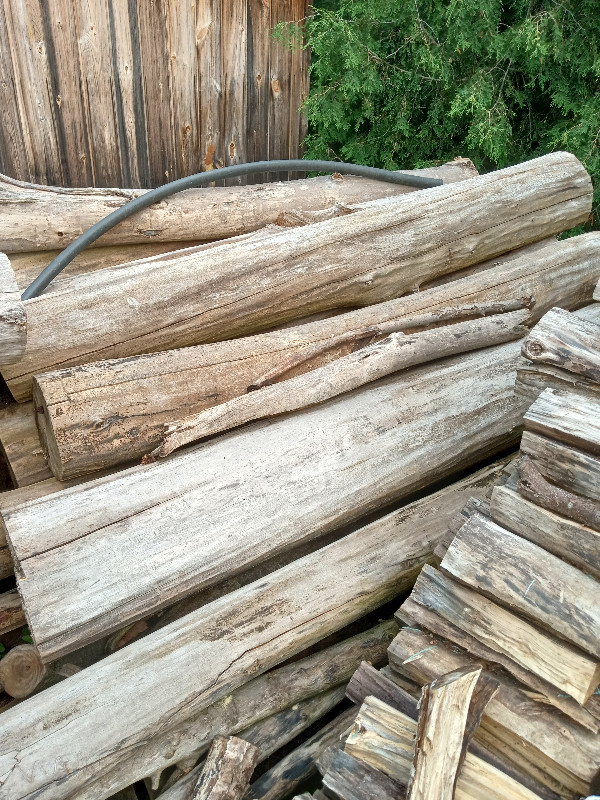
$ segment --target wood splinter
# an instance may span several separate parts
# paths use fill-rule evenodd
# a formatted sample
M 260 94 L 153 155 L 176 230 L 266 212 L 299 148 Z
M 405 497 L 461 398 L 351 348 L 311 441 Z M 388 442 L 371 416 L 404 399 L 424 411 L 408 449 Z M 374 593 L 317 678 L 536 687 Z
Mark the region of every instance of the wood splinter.
M 214 740 L 201 773 L 191 795 L 191 800 L 241 800 L 248 785 L 258 759 L 259 751 L 257 747 L 237 737 L 230 737 L 218 736 Z

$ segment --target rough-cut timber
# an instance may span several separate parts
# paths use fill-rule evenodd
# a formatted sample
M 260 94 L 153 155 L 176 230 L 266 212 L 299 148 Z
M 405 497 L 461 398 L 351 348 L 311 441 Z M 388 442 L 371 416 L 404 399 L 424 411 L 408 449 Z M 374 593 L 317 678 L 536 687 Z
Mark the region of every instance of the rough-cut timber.
M 35 417 L 33 403 L 11 404 L 0 411 L 0 447 L 9 468 L 10 475 L 15 487 L 22 487 L 52 478 L 52 474 L 41 444 Z
M 533 361 L 560 367 L 580 375 L 592 381 L 600 383 L 600 325 L 577 317 L 560 308 L 554 308 L 545 315 L 535 327 L 523 345 L 523 355 Z
M 32 694 L 43 678 L 45 673 L 45 668 L 34 646 L 27 644 L 22 644 L 11 649 L 0 662 L 0 688 L 14 698 L 24 698 Z
M 408 716 L 412 719 L 417 720 L 417 707 L 416 700 L 402 688 L 394 683 L 371 664 L 363 662 L 354 674 L 348 684 L 345 695 L 356 704 L 361 706 L 367 696 L 374 696 L 383 702 Z
M 409 371 L 273 423 L 263 422 L 197 447 L 158 464 L 133 468 L 2 512 L 32 635 L 44 660 L 50 660 L 207 585 L 369 512 L 473 461 L 514 441 L 523 408 L 513 395 L 514 369 L 520 346 L 515 342 Z
M 121 223 L 98 240 L 98 246 L 146 245 L 150 242 L 189 242 L 200 240 L 208 241 L 243 234 L 276 222 L 279 215 L 286 211 L 312 211 L 329 208 L 337 203 L 352 204 L 413 192 L 415 188 L 348 176 L 338 180 L 329 176 L 282 183 L 238 187 L 194 189 L 169 197 Z M 109 189 L 69 189 L 21 183 L 0 175 L 0 198 L 3 204 L 0 219 L 0 249 L 7 253 L 16 253 L 64 248 L 88 228 L 131 199 L 143 194 L 145 190 Z M 407 171 L 411 174 L 442 178 L 446 184 L 477 176 L 477 170 L 469 159 L 461 159 L 437 168 Z
M 441 358 L 487 347 L 522 338 L 528 330 L 524 327 L 530 312 L 521 310 L 460 322 L 410 335 L 395 331 L 381 341 L 367 346 L 316 369 L 273 385 L 268 385 L 167 426 L 165 440 L 150 455 L 154 458 L 163 458 L 186 444 L 244 424 L 250 421 L 293 411 L 323 402 L 398 371 Z
M 523 418 L 527 430 L 596 455 L 600 455 L 600 402 L 589 397 L 582 397 L 570 392 L 551 389 L 546 389 L 529 409 Z
M 535 252 L 528 247 L 512 260 L 503 259 L 483 272 L 399 299 L 306 324 L 246 338 L 70 368 L 36 376 L 34 381 L 40 431 L 54 469 L 63 477 L 88 473 L 145 455 L 161 442 L 164 424 L 245 393 L 259 377 L 314 350 L 319 352 L 298 368 L 301 372 L 347 353 L 364 332 L 397 319 L 403 324 L 415 317 L 438 314 L 445 308 L 468 304 L 476 305 L 517 300 L 526 295 L 536 298 L 531 317 L 535 320 L 558 302 L 571 308 L 589 300 L 597 273 L 600 236 L 593 234 L 541 245 Z
M 21 360 L 25 354 L 27 338 L 27 319 L 25 306 L 21 299 L 14 272 L 8 258 L 4 253 L 0 252 L 0 364 L 12 364 Z
M 538 546 L 504 529 L 499 525 L 480 515 L 474 515 L 457 533 L 441 564 L 442 571 L 493 600 L 530 619 L 536 624 L 578 646 L 586 652 L 600 658 L 600 598 L 597 581 Z
M 336 755 L 328 770 L 323 777 L 323 786 L 329 796 L 346 800 L 364 800 L 365 796 L 372 800 L 402 800 L 405 796 L 404 787 L 382 772 L 340 750 Z
M 257 241 L 234 243 L 191 255 L 155 257 L 151 262 L 120 266 L 73 278 L 67 289 L 26 301 L 28 320 L 27 346 L 24 358 L 2 370 L 10 388 L 21 398 L 30 391 L 32 375 L 61 367 L 235 337 L 267 329 L 298 317 L 320 312 L 382 302 L 416 289 L 423 283 L 547 237 L 588 218 L 592 194 L 590 177 L 571 154 L 554 153 L 539 159 L 456 184 L 363 205 L 360 212 L 300 228 L 288 229 Z
M 19 596 L 17 590 L 11 590 L 0 594 L 0 635 L 25 625 L 26 620 L 21 601 Z
M 582 571 L 600 579 L 600 532 L 558 514 L 524 498 L 521 494 L 507 487 L 500 486 L 493 489 L 490 510 L 493 520 L 511 531 L 541 547 Z M 565 513 L 571 509 L 564 507 Z
M 219 736 L 214 739 L 201 773 L 192 791 L 191 800 L 242 800 L 258 759 L 259 751 L 255 746 L 240 738 Z

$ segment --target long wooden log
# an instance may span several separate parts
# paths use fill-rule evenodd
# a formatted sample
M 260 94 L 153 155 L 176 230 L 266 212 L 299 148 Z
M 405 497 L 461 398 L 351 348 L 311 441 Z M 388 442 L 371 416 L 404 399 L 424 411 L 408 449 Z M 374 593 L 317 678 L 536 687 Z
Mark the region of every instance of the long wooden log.
M 279 215 L 287 211 L 306 212 L 329 208 L 337 203 L 353 204 L 415 191 L 412 187 L 391 184 L 348 176 L 339 179 L 328 176 L 281 183 L 223 188 L 193 189 L 170 197 L 121 223 L 99 240 L 99 245 L 142 245 L 147 243 L 218 239 L 245 233 L 275 222 Z M 145 190 L 88 188 L 84 189 L 69 189 L 28 184 L 0 175 L 0 198 L 3 210 L 0 219 L 0 249 L 8 253 L 64 248 L 89 227 L 131 199 L 143 194 Z M 459 159 L 439 167 L 410 171 L 408 173 L 440 178 L 449 183 L 473 177 L 479 173 L 469 159 Z
M 527 430 L 596 455 L 600 455 L 600 402 L 587 397 L 581 397 L 571 393 L 547 388 L 539 397 L 523 417 Z
M 213 742 L 202 771 L 192 791 L 191 800 L 242 800 L 258 759 L 259 752 L 257 747 L 237 737 L 217 737 Z
M 453 578 L 531 620 L 541 627 L 558 635 L 590 654 L 600 657 L 600 600 L 597 581 L 538 546 L 506 530 L 499 525 L 480 515 L 474 515 L 458 532 L 441 563 L 440 569 Z
M 197 447 L 161 463 L 124 471 L 2 512 L 30 628 L 42 658 L 50 660 L 196 590 L 216 582 L 271 555 L 318 536 L 437 479 L 514 440 L 523 408 L 513 395 L 514 369 L 520 343 L 515 342 L 416 369 L 273 423 L 264 422 Z
M 493 520 L 522 537 L 544 548 L 556 556 L 586 573 L 593 575 L 596 579 L 600 579 L 600 532 L 551 511 L 525 499 L 521 494 L 507 487 L 501 486 L 493 489 L 489 511 Z
M 359 213 L 277 233 L 261 240 L 234 243 L 191 255 L 155 257 L 151 262 L 120 266 L 73 278 L 68 289 L 26 301 L 28 321 L 27 346 L 24 358 L 2 370 L 11 390 L 20 398 L 30 391 L 32 375 L 60 367 L 237 337 L 279 325 L 297 317 L 328 310 L 367 305 L 391 299 L 415 289 L 426 280 L 448 274 L 520 246 L 537 241 L 586 219 L 591 205 L 591 181 L 582 166 L 572 155 L 556 153 L 458 184 L 365 204 Z M 491 205 L 497 210 L 492 220 L 488 212 Z

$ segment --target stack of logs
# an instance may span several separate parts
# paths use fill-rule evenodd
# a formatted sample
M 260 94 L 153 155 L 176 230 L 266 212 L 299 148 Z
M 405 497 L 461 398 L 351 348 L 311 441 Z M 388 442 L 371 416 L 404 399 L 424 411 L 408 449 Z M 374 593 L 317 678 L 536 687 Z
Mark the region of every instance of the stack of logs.
M 531 639 L 526 607 L 541 595 L 535 581 L 514 611 L 510 599 L 431 566 L 445 546 L 443 571 L 459 544 L 500 543 L 487 504 L 493 485 L 517 495 L 511 454 L 468 475 L 479 462 L 517 446 L 523 413 L 550 370 L 558 392 L 574 389 L 592 403 L 591 376 L 564 362 L 520 359 L 521 339 L 556 316 L 593 327 L 595 310 L 565 312 L 588 304 L 600 275 L 600 234 L 590 233 L 558 241 L 554 236 L 586 220 L 591 209 L 591 179 L 573 155 L 557 153 L 481 177 L 462 161 L 433 171 L 449 185 L 406 194 L 352 180 L 308 179 L 282 189 L 255 186 L 190 193 L 188 219 L 178 204 L 148 210 L 137 224 L 124 229 L 38 298 L 20 302 L 18 293 L 39 263 L 38 253 L 16 251 L 65 244 L 107 206 L 106 197 L 9 185 L 4 198 L 12 235 L 2 239 L 7 290 L 0 316 L 1 371 L 15 400 L 0 419 L 0 441 L 15 488 L 0 495 L 0 631 L 10 650 L 0 662 L 0 681 L 8 695 L 0 729 L 0 799 L 103 800 L 143 779 L 150 798 L 285 798 L 322 768 L 325 796 L 346 800 L 362 797 L 441 797 L 425 745 L 413 759 L 413 740 L 427 742 L 448 705 L 462 710 L 439 748 L 454 754 L 440 774 L 457 797 L 528 798 L 548 789 L 571 798 L 591 786 L 590 764 L 600 753 L 593 692 L 598 679 L 592 617 L 578 618 L 575 635 L 567 624 Z M 426 605 L 448 585 L 457 586 L 456 608 L 475 595 L 480 605 L 450 622 Z M 546 460 L 528 414 L 522 447 L 547 481 Z M 489 637 L 506 636 L 496 648 L 473 628 L 486 602 L 503 616 L 487 620 Z M 414 586 L 400 613 L 429 631 L 403 629 L 387 617 Z M 227 210 L 230 239 L 207 244 Z M 517 702 L 527 705 L 528 739 L 513 741 L 522 716 Z M 435 642 L 459 630 L 466 653 Z M 155 252 L 134 251 L 149 230 L 158 234 Z M 413 606 L 443 621 L 443 631 L 412 615 Z M 591 459 L 589 440 L 563 440 L 556 447 L 578 446 Z M 417 721 L 417 682 L 430 684 Z M 559 611 L 540 600 L 546 628 Z M 419 658 L 398 655 L 419 636 Z M 497 707 L 514 720 L 487 721 Z M 517 641 L 527 651 L 517 656 L 506 648 Z M 21 643 L 25 622 L 34 644 Z M 564 734 L 549 735 L 558 718 Z M 47 229 L 51 207 L 57 235 Z M 525 464 L 520 481 L 533 479 Z

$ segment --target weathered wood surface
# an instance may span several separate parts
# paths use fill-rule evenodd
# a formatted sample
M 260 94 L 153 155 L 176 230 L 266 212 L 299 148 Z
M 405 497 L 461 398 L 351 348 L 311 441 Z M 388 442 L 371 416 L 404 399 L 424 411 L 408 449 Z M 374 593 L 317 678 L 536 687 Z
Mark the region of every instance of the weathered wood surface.
M 0 447 L 8 466 L 12 481 L 16 487 L 22 487 L 37 483 L 53 477 L 42 447 L 36 423 L 33 403 L 11 404 L 0 411 Z
M 496 345 L 522 337 L 526 332 L 525 325 L 529 317 L 529 311 L 520 310 L 457 323 L 410 335 L 395 331 L 379 342 L 367 346 L 316 369 L 273 385 L 264 387 L 166 426 L 165 440 L 150 454 L 154 458 L 162 458 L 185 445 L 254 420 L 294 411 L 320 403 L 396 372 L 427 362 L 454 355 Z
M 458 530 L 475 514 L 480 514 L 484 516 L 489 516 L 489 498 L 482 499 L 475 497 L 469 499 L 464 507 L 450 522 L 446 536 L 440 542 L 434 552 L 437 558 L 441 561 L 445 555 Z M 518 455 L 515 459 L 517 461 Z
M 378 770 L 340 750 L 336 755 L 329 769 L 323 777 L 323 785 L 328 795 L 345 800 L 364 800 L 367 796 L 371 800 L 401 800 L 405 796 L 404 788 L 384 773 Z
M 14 698 L 24 698 L 32 694 L 43 678 L 45 673 L 45 668 L 34 646 L 26 643 L 12 648 L 0 661 L 0 688 Z
M 537 468 L 535 463 L 528 458 L 521 467 L 519 475 L 519 492 L 527 499 L 549 510 L 557 513 L 596 531 L 600 531 L 600 504 L 584 497 L 579 496 L 554 485 L 545 479 Z
M 452 542 L 439 568 L 453 578 L 529 619 L 541 627 L 569 641 L 588 653 L 600 657 L 600 587 L 597 581 L 538 546 L 508 531 L 485 517 L 474 515 L 459 531 Z
M 271 423 L 264 422 L 197 447 L 158 464 L 134 468 L 2 512 L 32 634 L 43 659 L 50 660 L 196 590 L 219 581 L 252 564 L 355 519 L 477 459 L 515 441 L 523 408 L 513 395 L 514 367 L 520 345 L 516 342 L 408 371 L 340 398 Z
M 415 752 L 406 796 L 410 800 L 453 800 L 457 784 L 466 755 L 470 736 L 468 725 L 471 706 L 475 699 L 475 691 L 482 672 L 480 666 L 452 672 L 424 686 L 420 703 L 415 742 Z M 481 703 L 484 708 L 497 686 L 487 683 L 491 690 L 481 694 Z
M 356 713 L 356 708 L 350 708 L 343 712 L 283 758 L 269 770 L 252 783 L 246 795 L 246 800 L 283 800 L 287 797 L 297 788 L 317 774 L 316 759 L 326 748 L 339 741 L 340 737 L 352 726 Z
M 374 696 L 412 719 L 417 720 L 417 704 L 414 698 L 403 689 L 395 684 L 369 663 L 363 662 L 353 675 L 346 688 L 346 696 L 356 704 L 361 706 L 367 696 Z
M 332 208 L 337 204 L 352 205 L 417 191 L 411 187 L 347 176 L 338 181 L 328 176 L 283 183 L 273 183 L 243 187 L 191 189 L 168 198 L 122 222 L 98 240 L 92 248 L 179 242 L 173 249 L 195 242 L 221 239 L 249 232 L 276 222 L 279 216 L 287 211 L 309 212 Z M 122 205 L 145 192 L 128 189 L 72 189 L 23 183 L 0 176 L 0 198 L 3 204 L 0 219 L 0 249 L 8 254 L 63 249 L 88 228 Z M 408 171 L 409 173 L 444 179 L 444 184 L 465 180 L 478 174 L 472 162 L 464 159 L 434 168 Z
M 160 444 L 164 424 L 243 394 L 257 378 L 315 348 L 320 353 L 298 367 L 302 370 L 313 368 L 348 352 L 352 344 L 346 339 L 340 346 L 332 347 L 336 340 L 397 319 L 406 322 L 410 317 L 438 314 L 443 308 L 467 304 L 480 304 L 518 300 L 525 296 L 534 296 L 533 321 L 558 302 L 573 307 L 589 299 L 598 268 L 598 239 L 583 236 L 548 244 L 533 252 L 524 252 L 512 261 L 504 260 L 479 274 L 382 304 L 287 329 L 236 340 L 58 370 L 35 378 L 36 406 L 41 410 L 37 419 L 52 463 L 61 464 L 62 474 L 84 474 L 144 455 Z
M 496 670 L 493 675 L 499 682 L 498 690 L 485 709 L 481 724 L 475 735 L 475 741 L 483 744 L 493 752 L 498 753 L 561 796 L 574 798 L 587 793 L 596 772 L 600 750 L 600 740 L 597 734 L 588 731 L 562 715 L 542 700 L 541 696 L 527 691 L 505 672 Z M 483 662 L 441 638 L 417 629 L 403 628 L 390 646 L 388 652 L 392 667 L 423 685 L 453 670 Z
M 588 397 L 581 397 L 572 393 L 547 388 L 537 399 L 524 416 L 524 422 L 527 430 L 577 448 L 595 455 L 600 455 L 600 402 Z
M 21 360 L 25 353 L 27 338 L 27 318 L 25 306 L 21 299 L 14 272 L 7 256 L 0 252 L 0 364 L 12 364 Z
M 196 782 L 191 795 L 191 800 L 242 800 L 258 759 L 259 751 L 255 746 L 237 737 L 227 737 L 219 736 L 213 741 L 201 773 Z
M 0 596 L 0 635 L 25 625 L 26 620 L 22 605 L 21 600 L 16 589 L 1 593 Z
M 387 622 L 290 664 L 275 669 L 248 682 L 232 693 L 181 723 L 164 731 L 156 731 L 138 746 L 123 751 L 117 750 L 103 766 L 101 774 L 97 771 L 86 780 L 85 788 L 72 795 L 79 800 L 103 800 L 117 790 L 150 774 L 160 772 L 170 766 L 188 760 L 197 761 L 207 749 L 214 736 L 238 734 L 268 717 L 278 714 L 314 696 L 327 693 L 346 682 L 361 659 L 366 657 L 378 665 L 385 661 L 387 647 L 398 629 L 394 623 Z
M 67 289 L 26 301 L 28 324 L 26 355 L 17 363 L 2 370 L 11 390 L 20 399 L 30 391 L 32 375 L 65 366 L 236 337 L 256 332 L 317 312 L 382 302 L 414 290 L 426 280 L 451 273 L 520 246 L 537 241 L 587 218 L 591 202 L 591 181 L 582 166 L 572 155 L 557 153 L 457 184 L 364 204 L 360 213 L 321 222 L 306 228 L 287 229 L 263 239 L 219 246 L 218 253 L 209 251 L 189 255 L 156 257 L 149 263 L 126 265 L 73 277 Z M 498 210 L 492 222 L 488 211 L 492 204 Z
M 534 328 L 523 345 L 523 355 L 533 361 L 560 367 L 596 382 L 600 384 L 600 325 L 579 318 L 560 308 L 554 308 L 546 314 Z
M 532 459 L 540 473 L 548 480 L 569 492 L 577 494 L 596 502 L 600 501 L 600 459 L 589 454 L 543 436 L 524 431 L 521 443 L 521 451 Z
M 380 770 L 404 786 L 408 783 L 412 764 L 413 746 L 417 725 L 413 720 L 373 697 L 369 697 L 361 707 L 355 723 L 345 745 L 346 752 Z M 496 800 L 534 799 L 535 794 L 506 774 L 469 752 L 456 786 L 455 800 Z
M 406 609 L 410 616 L 413 604 L 432 610 L 442 618 L 474 638 L 497 655 L 496 661 L 511 671 L 510 664 L 504 663 L 504 658 L 514 662 L 523 670 L 534 675 L 568 695 L 581 704 L 585 703 L 596 689 L 600 678 L 600 665 L 597 660 L 586 655 L 567 644 L 539 630 L 528 622 L 472 590 L 449 579 L 433 568 L 425 565 L 417 580 Z

